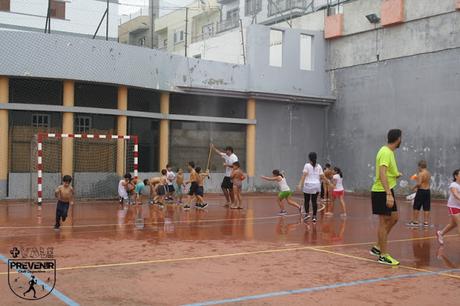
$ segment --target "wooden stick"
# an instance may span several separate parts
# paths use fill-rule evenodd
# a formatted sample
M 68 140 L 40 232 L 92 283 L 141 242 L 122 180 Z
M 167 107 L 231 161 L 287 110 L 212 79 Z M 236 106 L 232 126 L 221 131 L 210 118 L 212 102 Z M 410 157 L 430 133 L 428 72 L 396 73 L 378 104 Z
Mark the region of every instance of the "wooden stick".
M 210 161 L 212 153 L 212 146 L 210 143 L 209 149 L 208 158 L 206 170 L 208 170 L 210 166 Z

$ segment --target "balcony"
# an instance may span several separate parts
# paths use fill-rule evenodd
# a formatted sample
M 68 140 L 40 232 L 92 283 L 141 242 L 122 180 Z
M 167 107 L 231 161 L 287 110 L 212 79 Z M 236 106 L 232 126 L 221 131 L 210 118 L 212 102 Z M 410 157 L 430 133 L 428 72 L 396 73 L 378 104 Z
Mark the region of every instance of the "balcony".
M 217 33 L 219 33 L 230 30 L 231 29 L 237 28 L 239 25 L 239 19 L 235 18 L 231 18 L 217 23 L 216 32 Z
M 238 0 L 217 0 L 218 3 L 222 5 L 234 2 L 238 2 Z
M 293 15 L 303 14 L 307 12 L 313 11 L 314 1 L 310 0 L 276 0 L 269 2 L 268 9 L 268 17 L 270 17 L 279 14 L 283 14 L 287 12 Z

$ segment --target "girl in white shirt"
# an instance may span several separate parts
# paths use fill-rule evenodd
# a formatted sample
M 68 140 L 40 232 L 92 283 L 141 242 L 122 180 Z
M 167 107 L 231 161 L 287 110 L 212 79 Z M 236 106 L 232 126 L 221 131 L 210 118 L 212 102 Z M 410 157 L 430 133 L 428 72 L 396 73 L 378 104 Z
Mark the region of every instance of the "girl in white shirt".
M 299 182 L 298 189 L 303 191 L 304 195 L 304 201 L 305 211 L 306 215 L 304 219 L 305 223 L 310 218 L 309 211 L 309 204 L 311 199 L 313 209 L 313 213 L 312 220 L 315 223 L 317 220 L 317 199 L 319 194 L 321 190 L 321 179 L 329 184 L 331 183 L 324 175 L 323 171 L 321 167 L 317 162 L 317 154 L 314 152 L 309 153 L 309 154 L 309 162 L 304 165 L 303 174 Z
M 343 174 L 340 168 L 336 167 L 334 167 L 334 173 L 332 181 L 333 188 L 333 201 L 335 205 L 335 199 L 339 199 L 341 205 L 342 211 L 341 217 L 346 217 L 346 205 L 344 199 L 344 193 L 345 195 L 343 184 Z
M 449 196 L 447 205 L 451 218 L 450 223 L 445 226 L 442 231 L 437 231 L 438 242 L 442 245 L 444 244 L 444 240 L 443 236 L 456 227 L 460 231 L 460 169 L 458 169 L 453 172 L 453 182 L 449 187 Z
M 301 212 L 301 206 L 293 200 L 292 199 L 293 192 L 290 189 L 284 177 L 280 172 L 279 170 L 273 170 L 272 172 L 273 176 L 271 177 L 261 176 L 262 179 L 269 181 L 276 181 L 278 184 L 280 191 L 278 194 L 277 199 L 278 204 L 280 208 L 280 212 L 279 215 L 287 215 L 287 211 L 285 209 L 284 205 L 283 200 L 286 200 L 289 205 L 296 207 L 300 214 Z

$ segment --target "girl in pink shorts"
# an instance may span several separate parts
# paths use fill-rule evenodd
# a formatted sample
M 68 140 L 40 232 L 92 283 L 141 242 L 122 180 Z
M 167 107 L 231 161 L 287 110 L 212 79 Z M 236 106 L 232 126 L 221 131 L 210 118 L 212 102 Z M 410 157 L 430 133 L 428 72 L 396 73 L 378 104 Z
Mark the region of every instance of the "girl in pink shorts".
M 333 191 L 332 195 L 333 197 L 333 202 L 335 205 L 335 200 L 339 199 L 341 205 L 342 211 L 341 217 L 346 217 L 346 205 L 344 199 L 344 195 L 345 193 L 343 185 L 343 175 L 341 169 L 337 167 L 334 167 L 334 174 L 332 179 Z
M 449 186 L 449 196 L 447 205 L 451 219 L 449 223 L 441 231 L 437 231 L 438 242 L 442 245 L 444 244 L 444 240 L 443 236 L 456 227 L 460 231 L 460 169 L 458 169 L 453 172 L 453 178 L 454 182 Z

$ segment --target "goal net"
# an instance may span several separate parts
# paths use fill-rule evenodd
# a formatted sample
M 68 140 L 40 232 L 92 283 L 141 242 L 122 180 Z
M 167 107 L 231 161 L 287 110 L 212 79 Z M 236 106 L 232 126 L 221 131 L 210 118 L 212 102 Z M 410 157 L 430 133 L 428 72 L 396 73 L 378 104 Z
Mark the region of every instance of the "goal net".
M 72 185 L 75 191 L 75 199 L 112 199 L 117 197 L 118 182 L 120 178 L 117 172 L 124 173 L 130 173 L 137 178 L 138 168 L 138 136 L 129 136 L 105 134 L 73 134 L 51 133 L 39 133 L 33 138 L 32 149 L 31 175 L 32 179 L 36 178 L 36 184 L 32 184 L 32 194 L 37 194 L 37 201 L 39 205 L 45 200 L 54 198 L 54 190 L 61 182 L 63 173 L 61 173 L 63 164 L 71 165 L 73 173 L 64 173 L 72 175 Z M 69 156 L 63 156 L 63 141 L 71 142 Z

